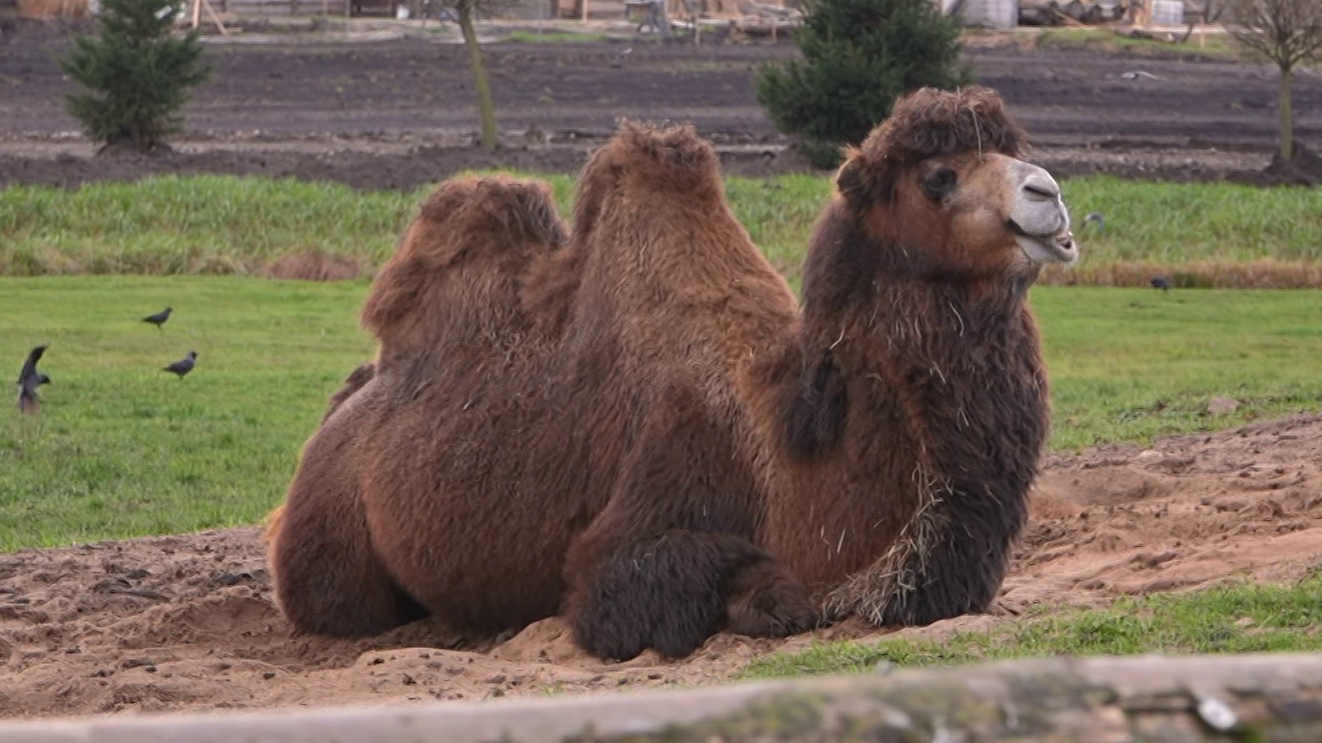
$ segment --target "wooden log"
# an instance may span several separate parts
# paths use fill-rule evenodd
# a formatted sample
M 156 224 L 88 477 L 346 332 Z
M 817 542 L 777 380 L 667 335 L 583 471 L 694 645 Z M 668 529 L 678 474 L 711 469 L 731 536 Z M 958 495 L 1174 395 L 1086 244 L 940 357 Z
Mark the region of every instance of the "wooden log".
M 424 703 L 402 706 L 151 716 L 102 716 L 77 720 L 0 723 L 0 743 L 240 743 L 310 743 L 317 741 L 392 743 L 566 743 L 570 741 L 630 741 L 634 743 L 705 743 L 709 741 L 943 741 L 976 740 L 985 743 L 1131 743 L 1192 743 L 1218 741 L 1322 741 L 1322 654 L 1265 654 L 1238 656 L 1057 658 L 952 669 L 865 673 L 857 675 L 626 694 L 604 694 L 472 703 Z

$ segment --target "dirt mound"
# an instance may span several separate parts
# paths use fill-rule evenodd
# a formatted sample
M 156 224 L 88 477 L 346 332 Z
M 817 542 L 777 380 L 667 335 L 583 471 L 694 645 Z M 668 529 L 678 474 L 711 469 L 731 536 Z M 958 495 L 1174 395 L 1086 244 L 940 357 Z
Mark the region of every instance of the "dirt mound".
M 576 649 L 559 619 L 544 620 L 497 644 L 453 650 L 461 641 L 423 621 L 369 641 L 347 642 L 293 635 L 273 605 L 256 528 L 230 530 L 0 555 L 0 717 L 40 717 L 92 713 L 360 703 L 400 703 L 428 699 L 469 699 L 560 691 L 706 683 L 728 678 L 755 656 L 800 648 L 824 639 L 881 637 L 888 632 L 850 622 L 778 642 L 719 635 L 686 661 L 667 661 L 648 653 L 624 664 L 605 664 Z M 965 617 L 900 634 L 931 637 L 1005 620 L 1033 605 L 1093 606 L 1123 595 L 1206 587 L 1229 580 L 1288 581 L 1322 561 L 1322 414 L 1252 425 L 1228 432 L 1162 439 L 1152 447 L 1112 446 L 1051 458 L 1034 496 L 1030 524 L 998 603 L 997 616 Z
M 1322 183 L 1322 156 L 1299 143 L 1293 145 L 1293 157 L 1287 161 L 1281 156 L 1279 151 L 1275 153 L 1271 162 L 1261 175 L 1261 179 L 1264 185 L 1289 185 L 1316 186 Z

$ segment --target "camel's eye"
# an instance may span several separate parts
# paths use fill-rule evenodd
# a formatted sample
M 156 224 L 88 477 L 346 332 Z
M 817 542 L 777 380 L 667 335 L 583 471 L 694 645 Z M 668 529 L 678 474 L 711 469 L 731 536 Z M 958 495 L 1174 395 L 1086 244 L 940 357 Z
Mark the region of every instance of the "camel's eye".
M 949 196 L 955 189 L 958 179 L 956 171 L 949 166 L 941 165 L 935 167 L 924 176 L 922 183 L 924 189 L 929 196 L 936 200 L 942 200 Z

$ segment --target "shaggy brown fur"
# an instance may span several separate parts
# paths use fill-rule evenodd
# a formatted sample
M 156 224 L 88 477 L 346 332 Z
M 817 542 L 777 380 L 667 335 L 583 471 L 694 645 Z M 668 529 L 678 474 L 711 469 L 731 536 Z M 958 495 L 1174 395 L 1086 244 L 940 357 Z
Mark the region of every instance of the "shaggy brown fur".
M 1035 277 L 1007 224 L 1003 174 L 1024 138 L 989 90 L 925 91 L 908 98 L 839 171 L 839 192 L 818 225 L 806 266 L 803 310 L 727 208 L 714 151 L 686 127 L 658 131 L 628 124 L 589 161 L 581 177 L 572 240 L 568 245 L 545 192 L 522 182 L 444 184 L 424 207 L 396 254 L 378 276 L 362 316 L 382 343 L 374 377 L 345 396 L 307 445 L 283 513 L 274 524 L 269 558 L 281 608 L 299 628 L 333 635 L 369 635 L 428 611 L 463 630 L 498 631 L 564 611 L 584 647 L 603 658 L 629 658 L 649 647 L 671 656 L 688 654 L 721 628 L 764 637 L 802 631 L 828 615 L 857 611 L 878 622 L 921 623 L 986 607 L 1000 583 L 1046 432 L 1046 384 L 1024 292 Z

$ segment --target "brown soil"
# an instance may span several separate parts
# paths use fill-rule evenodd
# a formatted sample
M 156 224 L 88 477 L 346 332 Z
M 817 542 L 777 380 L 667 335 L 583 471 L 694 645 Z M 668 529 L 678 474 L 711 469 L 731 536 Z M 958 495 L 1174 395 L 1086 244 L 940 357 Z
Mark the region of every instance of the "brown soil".
M 391 704 L 434 699 L 473 699 L 554 692 L 710 683 L 729 678 L 754 657 L 838 638 L 876 639 L 891 633 L 852 622 L 778 642 L 720 634 L 686 661 L 666 661 L 648 653 L 628 663 L 607 665 L 576 650 L 559 619 L 547 619 L 492 647 L 452 650 L 455 641 L 421 622 L 372 641 L 350 642 L 295 636 L 273 606 L 256 527 L 2 555 L 0 568 L 0 717 L 45 717 L 77 714 L 358 703 Z M 1051 457 L 1033 497 L 1031 520 L 994 615 L 972 616 L 899 632 L 901 636 L 939 638 L 954 629 L 985 628 L 1041 604 L 1088 608 L 1121 596 L 1200 588 L 1234 580 L 1281 582 L 1299 578 L 1322 559 L 1322 414 L 1258 424 L 1227 432 L 1160 439 L 1153 447 L 1108 446 L 1077 455 Z
M 216 72 L 185 108 L 187 133 L 174 143 L 176 152 L 154 157 L 91 157 L 93 152 L 64 108 L 64 96 L 77 88 L 55 62 L 70 46 L 65 27 L 11 21 L 0 40 L 0 183 L 46 183 L 69 187 L 95 180 L 132 180 L 156 172 L 256 174 L 340 181 L 359 188 L 411 188 L 468 168 L 509 167 L 546 172 L 573 172 L 621 117 L 691 122 L 721 146 L 727 172 L 755 175 L 808 169 L 755 103 L 752 80 L 758 65 L 797 54 L 790 44 L 660 45 L 628 37 L 585 43 L 498 42 L 485 47 L 502 131 L 502 149 L 490 154 L 472 147 L 477 118 L 465 53 L 445 35 L 407 27 L 391 41 L 332 42 L 341 36 L 239 35 L 262 43 L 212 43 L 206 53 Z M 1181 46 L 1157 57 L 1100 51 L 1034 48 L 1029 36 L 974 37 L 965 53 L 980 82 L 999 89 L 1035 138 L 1037 160 L 1060 175 L 1100 172 L 1144 178 L 1264 182 L 1276 138 L 1275 68 L 1202 58 Z M 1302 144 L 1322 144 L 1322 76 L 1300 71 L 1295 84 L 1296 136 Z M 375 31 L 363 29 L 356 38 L 368 40 Z

